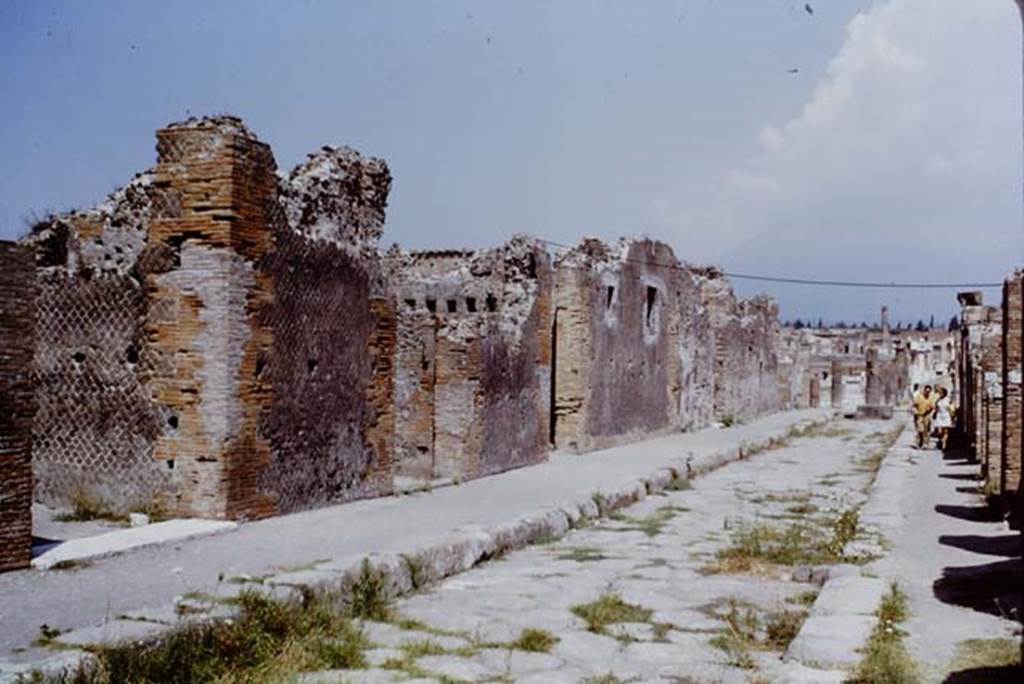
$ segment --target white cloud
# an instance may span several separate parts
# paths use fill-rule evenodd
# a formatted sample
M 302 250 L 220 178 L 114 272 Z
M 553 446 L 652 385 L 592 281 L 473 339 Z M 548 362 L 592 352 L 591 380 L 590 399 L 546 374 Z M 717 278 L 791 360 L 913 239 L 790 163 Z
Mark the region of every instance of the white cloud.
M 766 124 L 758 135 L 756 151 L 743 167 L 728 171 L 707 186 L 685 194 L 692 204 L 673 215 L 681 235 L 700 227 L 707 253 L 743 270 L 885 280 L 972 278 L 1001 279 L 1011 263 L 1024 261 L 1024 241 L 1021 237 L 1021 26 L 1017 8 L 1007 0 L 886 0 L 857 15 L 848 25 L 844 42 L 801 112 L 789 121 Z

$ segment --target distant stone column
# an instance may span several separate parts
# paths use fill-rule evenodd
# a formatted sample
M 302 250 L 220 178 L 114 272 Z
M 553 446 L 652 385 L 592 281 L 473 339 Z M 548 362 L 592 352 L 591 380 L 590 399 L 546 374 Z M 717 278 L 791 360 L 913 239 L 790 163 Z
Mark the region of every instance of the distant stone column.
M 868 406 L 877 406 L 881 405 L 882 393 L 882 388 L 880 380 L 878 376 L 879 367 L 878 350 L 872 347 L 866 350 L 865 377 L 865 404 Z
M 809 385 L 809 408 L 818 408 L 820 405 L 820 396 L 821 390 L 819 377 L 816 373 L 812 373 Z
M 29 566 L 30 561 L 32 524 L 31 507 L 33 498 L 32 449 L 32 433 L 36 402 L 31 372 L 36 338 L 35 315 L 35 266 L 31 250 L 8 242 L 0 242 L 0 572 Z
M 834 358 L 831 362 L 831 378 L 832 382 L 831 389 L 831 403 L 834 410 L 842 411 L 843 397 L 843 366 L 841 361 Z

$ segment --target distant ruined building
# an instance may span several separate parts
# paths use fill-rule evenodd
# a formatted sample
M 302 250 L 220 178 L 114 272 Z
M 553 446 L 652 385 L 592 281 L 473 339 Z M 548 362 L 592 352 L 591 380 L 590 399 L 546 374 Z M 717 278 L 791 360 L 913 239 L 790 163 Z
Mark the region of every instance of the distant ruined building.
M 21 244 L 0 243 L 0 400 L 5 408 L 0 425 L 2 569 L 27 564 L 31 498 L 60 509 L 86 499 L 113 511 L 156 510 L 172 516 L 255 519 L 392 493 L 398 483 L 466 480 L 544 461 L 553 448 L 584 452 L 664 432 L 740 422 L 771 411 L 835 403 L 834 354 L 810 353 L 810 341 L 783 330 L 771 298 L 738 299 L 720 270 L 686 265 L 664 243 L 637 239 L 608 244 L 592 238 L 563 253 L 550 254 L 544 242 L 521 236 L 493 249 L 413 252 L 379 249 L 391 179 L 387 165 L 346 148 L 322 148 L 288 174 L 278 174 L 272 151 L 234 117 L 213 117 L 175 123 L 157 132 L 157 163 L 94 208 L 55 216 L 35 226 Z M 860 348 L 842 359 L 845 375 L 864 369 Z

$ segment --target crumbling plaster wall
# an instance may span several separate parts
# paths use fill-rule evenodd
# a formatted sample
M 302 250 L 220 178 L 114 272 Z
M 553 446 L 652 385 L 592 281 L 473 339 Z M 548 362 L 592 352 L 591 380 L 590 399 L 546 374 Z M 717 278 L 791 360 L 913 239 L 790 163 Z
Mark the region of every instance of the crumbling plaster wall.
M 546 459 L 549 437 L 551 342 L 551 266 L 539 242 L 517 237 L 498 249 L 466 252 L 391 253 L 388 260 L 398 303 L 398 347 L 396 355 L 396 468 L 399 475 L 424 479 L 442 478 L 471 479 Z
M 28 566 L 31 558 L 32 528 L 31 508 L 33 485 L 32 464 L 32 428 L 36 407 L 31 369 L 35 343 L 35 298 L 36 294 L 33 256 L 30 249 L 5 241 L 0 241 L 0 572 Z
M 560 257 L 556 265 L 555 370 L 555 434 L 558 447 L 579 450 L 593 449 L 671 428 L 693 429 L 705 426 L 710 419 L 713 393 L 711 336 L 697 283 L 666 244 L 647 240 L 623 240 L 611 246 L 594 239 L 589 239 Z
M 757 415 L 782 408 L 778 374 L 778 351 L 781 335 L 777 306 L 771 298 L 764 295 L 741 301 L 736 298 L 728 281 L 716 268 L 698 270 L 703 301 L 709 312 L 710 326 L 714 336 L 715 366 L 714 412 L 716 419 L 726 422 L 749 419 Z

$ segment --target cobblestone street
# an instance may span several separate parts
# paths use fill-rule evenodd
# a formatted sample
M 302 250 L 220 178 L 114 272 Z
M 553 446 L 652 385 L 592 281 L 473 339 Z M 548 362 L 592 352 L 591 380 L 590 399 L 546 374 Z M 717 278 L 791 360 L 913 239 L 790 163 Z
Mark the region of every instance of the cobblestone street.
M 401 680 L 412 676 L 465 681 L 570 682 L 665 681 L 737 682 L 758 681 L 795 681 L 802 667 L 779 658 L 799 627 L 818 585 L 810 581 L 830 559 L 828 550 L 843 513 L 856 510 L 864 501 L 877 464 L 898 423 L 878 421 L 834 422 L 697 479 L 691 487 L 653 496 L 591 526 L 574 530 L 562 539 L 509 554 L 398 603 L 393 624 L 365 622 L 366 637 L 377 647 L 366 652 L 368 662 L 384 668 L 306 675 L 307 682 L 371 682 Z M 748 547 L 790 535 L 772 547 L 783 556 L 768 564 Z

